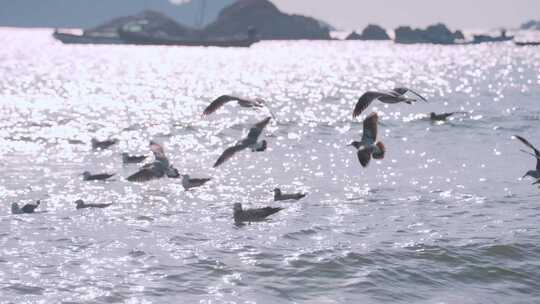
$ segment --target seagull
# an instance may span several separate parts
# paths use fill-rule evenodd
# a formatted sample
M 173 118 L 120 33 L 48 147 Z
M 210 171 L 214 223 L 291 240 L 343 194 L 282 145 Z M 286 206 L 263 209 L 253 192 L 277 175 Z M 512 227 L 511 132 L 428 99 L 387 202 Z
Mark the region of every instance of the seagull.
M 234 146 L 230 147 L 223 152 L 216 162 L 213 167 L 216 168 L 222 164 L 234 155 L 234 154 L 247 148 L 251 148 L 253 152 L 255 151 L 259 151 L 262 149 L 266 149 L 267 143 L 265 140 L 258 142 L 258 139 L 261 134 L 270 121 L 272 117 L 268 117 L 260 122 L 254 125 L 250 130 L 246 138 L 245 138 Z
M 378 100 L 384 103 L 390 103 L 388 104 L 403 102 L 410 104 L 417 101 L 416 99 L 412 99 L 404 96 L 406 93 L 410 92 L 418 97 L 422 100 L 427 102 L 427 100 L 419 94 L 412 90 L 407 88 L 396 88 L 388 92 L 369 91 L 363 94 L 358 100 L 353 111 L 353 118 L 355 118 L 361 114 L 374 100 Z
M 281 190 L 282 189 L 276 188 L 273 190 L 274 194 L 274 201 L 294 200 L 299 200 L 305 197 L 308 194 L 303 193 L 283 194 Z
M 183 186 L 185 190 L 189 190 L 191 188 L 200 187 L 212 179 L 210 178 L 206 178 L 198 179 L 190 178 L 190 176 L 188 175 L 182 175 L 182 186 Z
M 375 113 L 371 113 L 363 122 L 363 133 L 362 138 L 360 142 L 354 141 L 348 145 L 354 147 L 358 150 L 357 155 L 360 163 L 362 167 L 366 167 L 369 163 L 372 155 L 376 159 L 383 159 L 385 155 L 385 147 L 383 143 L 379 141 L 377 143 L 377 133 L 378 115 Z
M 104 173 L 102 174 L 91 174 L 90 172 L 86 171 L 82 173 L 83 177 L 83 181 L 87 181 L 106 180 L 110 178 L 115 175 L 115 173 L 111 174 Z
M 211 102 L 210 106 L 207 106 L 203 112 L 203 116 L 206 116 L 212 114 L 227 103 L 233 101 L 237 101 L 238 105 L 245 108 L 253 108 L 257 110 L 262 108 L 266 108 L 273 118 L 274 114 L 272 113 L 263 99 L 249 99 L 228 95 L 223 95 Z
M 263 221 L 269 216 L 283 210 L 283 208 L 266 207 L 264 208 L 252 209 L 242 210 L 242 203 L 235 203 L 233 209 L 234 210 L 233 215 L 236 224 L 241 224 L 244 222 L 256 222 Z
M 117 143 L 119 141 L 116 139 L 111 139 L 103 141 L 98 141 L 98 140 L 94 138 L 91 139 L 92 148 L 96 150 L 99 149 L 106 149 Z
M 129 164 L 140 163 L 144 161 L 147 157 L 146 155 L 131 155 L 127 153 L 122 153 L 122 159 L 124 164 Z
M 104 208 L 108 207 L 112 205 L 112 203 L 104 204 L 86 204 L 83 200 L 79 199 L 80 200 L 75 201 L 76 207 L 76 209 L 95 208 Z
M 180 175 L 177 169 L 171 166 L 169 160 L 165 155 L 163 147 L 159 144 L 153 141 L 150 141 L 150 148 L 155 158 L 154 162 L 147 164 L 142 167 L 138 171 L 127 178 L 128 181 L 133 182 L 144 182 L 160 178 L 166 176 L 170 178 L 178 178 Z
M 446 121 L 447 118 L 455 114 L 456 114 L 456 112 L 452 112 L 446 113 L 437 114 L 431 111 L 430 116 L 431 121 Z
M 25 214 L 34 213 L 35 209 L 40 205 L 40 201 L 39 200 L 34 204 L 28 204 L 24 205 L 21 209 L 18 204 L 19 203 L 12 203 L 11 208 L 12 215 L 13 214 Z
M 536 158 L 537 162 L 535 170 L 530 170 L 521 178 L 524 178 L 528 176 L 530 176 L 536 179 L 540 179 L 540 151 L 538 150 L 524 138 L 518 135 L 514 135 L 515 137 L 528 147 L 532 149 L 534 152 L 534 156 L 533 154 L 523 150 L 520 150 L 523 152 L 532 155 Z

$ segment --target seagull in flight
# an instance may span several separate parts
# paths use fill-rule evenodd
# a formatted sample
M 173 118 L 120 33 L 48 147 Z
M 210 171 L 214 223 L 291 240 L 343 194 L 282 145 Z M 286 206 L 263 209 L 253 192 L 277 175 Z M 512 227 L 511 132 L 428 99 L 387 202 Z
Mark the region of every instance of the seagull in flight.
M 250 99 L 242 98 L 235 96 L 227 95 L 223 95 L 211 102 L 211 105 L 207 106 L 203 112 L 203 116 L 209 115 L 213 113 L 226 104 L 232 101 L 236 101 L 239 106 L 246 108 L 253 108 L 257 110 L 264 108 L 266 108 L 272 117 L 276 118 L 267 105 L 267 103 L 262 99 L 256 98 L 258 99 Z
M 535 170 L 531 170 L 527 171 L 525 175 L 521 178 L 524 178 L 528 176 L 530 176 L 536 179 L 540 179 L 540 151 L 534 147 L 531 143 L 524 138 L 518 135 L 514 135 L 515 137 L 528 147 L 532 149 L 534 152 L 534 154 L 530 153 L 526 151 L 522 150 L 521 151 L 527 154 L 529 154 L 535 157 L 537 162 Z
M 235 203 L 233 209 L 233 215 L 236 225 L 240 225 L 245 222 L 257 222 L 266 220 L 267 217 L 280 211 L 284 209 L 279 207 L 273 208 L 275 207 L 269 207 L 254 209 L 248 209 L 244 210 L 241 203 Z
M 386 151 L 383 143 L 379 141 L 377 143 L 378 116 L 376 113 L 371 113 L 363 122 L 363 133 L 361 141 L 354 141 L 348 146 L 352 146 L 357 149 L 357 153 L 358 159 L 362 167 L 366 167 L 369 163 L 372 156 L 376 159 L 383 159 Z
M 131 182 L 144 182 L 160 178 L 166 176 L 170 178 L 179 178 L 180 176 L 178 170 L 170 165 L 169 159 L 165 155 L 163 147 L 159 144 L 153 141 L 150 141 L 150 149 L 154 156 L 155 160 L 151 163 L 149 163 L 140 168 L 137 172 L 128 177 L 127 180 Z
M 221 155 L 216 162 L 213 167 L 215 168 L 219 166 L 229 159 L 237 153 L 247 148 L 251 148 L 253 152 L 254 151 L 259 151 L 263 148 L 266 148 L 267 144 L 266 140 L 259 142 L 258 139 L 263 131 L 270 121 L 272 117 L 267 117 L 267 118 L 259 122 L 252 127 L 249 132 L 246 138 L 242 140 L 234 146 L 227 148 Z
M 417 101 L 416 99 L 406 97 L 405 95 L 409 92 L 426 102 L 428 101 L 424 97 L 412 90 L 408 88 L 403 87 L 399 87 L 389 91 L 384 92 L 374 91 L 369 91 L 363 94 L 358 100 L 353 111 L 353 118 L 358 117 L 374 100 L 378 100 L 381 102 L 390 104 L 404 102 L 410 104 Z

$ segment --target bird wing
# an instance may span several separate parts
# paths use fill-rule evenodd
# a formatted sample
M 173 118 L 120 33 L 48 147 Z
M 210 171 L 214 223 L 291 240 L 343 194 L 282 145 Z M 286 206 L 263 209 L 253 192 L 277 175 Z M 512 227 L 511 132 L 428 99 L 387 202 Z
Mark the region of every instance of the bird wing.
M 277 207 L 264 207 L 266 208 L 253 209 L 249 209 L 244 211 L 244 215 L 247 220 L 255 221 L 258 220 L 262 220 L 271 215 L 283 210 L 283 208 Z
M 213 167 L 215 168 L 219 166 L 232 157 L 236 153 L 246 148 L 248 146 L 240 144 L 228 148 L 224 151 L 215 163 Z
M 374 144 L 377 138 L 378 122 L 378 115 L 375 113 L 371 113 L 368 117 L 364 119 L 363 124 L 363 129 L 362 142 L 365 144 Z
M 355 118 L 361 114 L 373 101 L 374 100 L 385 94 L 380 92 L 379 92 L 367 91 L 369 92 L 364 93 L 358 100 L 353 111 L 353 118 Z
M 359 161 L 362 166 L 362 167 L 366 167 L 369 163 L 371 159 L 371 150 L 366 148 L 363 149 L 359 150 L 358 149 L 357 156 Z
M 137 172 L 128 177 L 127 180 L 131 182 L 144 182 L 159 178 L 163 176 L 165 172 L 162 172 L 161 176 L 159 173 L 160 170 L 153 164 L 149 164 L 144 166 Z
M 267 118 L 259 122 L 252 127 L 249 132 L 246 138 L 243 140 L 243 144 L 248 146 L 257 143 L 259 137 L 263 131 L 270 121 L 272 117 L 267 117 Z
M 399 94 L 399 95 L 403 95 L 407 93 L 408 92 L 410 92 L 421 99 L 422 100 L 426 102 L 428 100 L 421 95 L 415 91 L 409 88 L 403 87 L 398 87 L 393 90 Z
M 35 209 L 40 205 L 38 204 L 28 204 L 24 205 L 21 209 L 24 213 L 33 213 Z
M 194 186 L 201 186 L 205 184 L 207 182 L 211 180 L 210 178 L 203 178 L 201 179 L 190 179 L 190 183 Z
M 528 141 L 524 138 L 518 135 L 515 135 L 515 137 L 528 147 L 530 148 L 534 151 L 537 158 L 537 164 L 536 169 L 539 170 L 540 170 L 540 151 L 539 151 Z
M 203 111 L 203 115 L 209 115 L 215 112 L 216 111 L 225 104 L 231 101 L 238 100 L 240 99 L 237 97 L 232 96 L 228 95 L 223 95 L 211 102 L 211 104 Z

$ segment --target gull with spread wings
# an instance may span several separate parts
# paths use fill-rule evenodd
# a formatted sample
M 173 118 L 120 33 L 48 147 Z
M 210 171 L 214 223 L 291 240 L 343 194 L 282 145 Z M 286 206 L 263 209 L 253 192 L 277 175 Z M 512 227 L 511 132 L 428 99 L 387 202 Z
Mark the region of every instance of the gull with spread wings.
M 259 142 L 258 139 L 263 131 L 270 121 L 272 117 L 268 117 L 260 122 L 254 125 L 250 130 L 246 138 L 242 140 L 234 146 L 230 147 L 223 152 L 216 162 L 213 167 L 215 168 L 219 166 L 229 159 L 237 153 L 247 148 L 251 148 L 253 152 L 254 151 L 260 151 L 262 147 L 268 146 L 266 140 Z
M 378 116 L 376 113 L 372 113 L 363 121 L 363 133 L 361 141 L 354 141 L 348 146 L 352 146 L 357 149 L 357 153 L 358 159 L 362 167 L 366 167 L 369 163 L 372 157 L 376 159 L 383 159 L 386 151 L 383 143 L 379 141 L 377 143 Z
M 211 102 L 211 105 L 207 106 L 203 112 L 203 116 L 207 116 L 213 113 L 226 104 L 232 101 L 236 101 L 239 106 L 246 108 L 253 108 L 257 110 L 264 108 L 266 108 L 272 117 L 276 118 L 269 108 L 266 102 L 262 99 L 256 98 L 258 99 L 250 99 L 229 95 L 222 95 Z
M 523 178 L 530 176 L 536 179 L 540 179 L 540 151 L 534 147 L 531 143 L 524 138 L 518 135 L 515 135 L 515 137 L 528 147 L 532 149 L 534 152 L 534 154 L 528 152 L 523 150 L 520 150 L 523 152 L 531 155 L 535 157 L 537 162 L 535 170 L 531 170 L 527 171 Z
M 150 141 L 150 148 L 154 156 L 155 160 L 151 163 L 149 163 L 140 168 L 139 171 L 133 174 L 127 178 L 128 181 L 135 182 L 144 182 L 160 178 L 166 176 L 170 178 L 179 178 L 180 175 L 177 169 L 170 165 L 169 159 L 165 155 L 163 147 L 159 144 L 153 141 Z
M 410 104 L 417 101 L 416 99 L 406 97 L 405 95 L 409 92 L 426 102 L 428 101 L 424 97 L 412 90 L 408 88 L 403 87 L 399 87 L 394 89 L 390 91 L 383 92 L 375 91 L 369 91 L 365 93 L 361 96 L 357 102 L 353 111 L 353 118 L 355 118 L 361 114 L 374 100 L 378 100 L 381 102 L 391 104 L 403 102 Z

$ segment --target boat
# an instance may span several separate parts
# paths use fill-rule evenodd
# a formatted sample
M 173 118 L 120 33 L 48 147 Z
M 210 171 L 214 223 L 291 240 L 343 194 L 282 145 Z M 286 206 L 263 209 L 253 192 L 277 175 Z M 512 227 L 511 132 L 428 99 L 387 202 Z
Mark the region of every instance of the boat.
M 515 41 L 515 45 L 520 46 L 540 46 L 540 41 L 532 42 L 526 42 L 528 41 L 521 42 Z
M 129 25 L 119 29 L 118 34 L 122 41 L 128 44 L 141 45 L 153 45 L 176 46 L 202 46 L 209 47 L 213 46 L 218 47 L 249 47 L 253 44 L 260 41 L 253 34 L 249 34 L 244 37 L 231 37 L 233 38 L 225 37 L 216 38 L 190 37 L 191 36 L 181 37 L 172 36 L 161 33 L 150 34 L 143 31 L 135 31 L 131 30 Z
M 473 40 L 470 44 L 476 44 L 494 42 L 501 42 L 510 41 L 514 39 L 514 36 L 507 36 L 505 30 L 502 30 L 500 36 L 479 35 L 474 35 Z
M 80 34 L 76 34 L 69 32 L 64 32 L 57 29 L 53 32 L 53 37 L 58 40 L 65 44 L 121 44 L 126 43 L 117 37 L 113 37 L 92 35 L 84 34 L 86 33 Z

